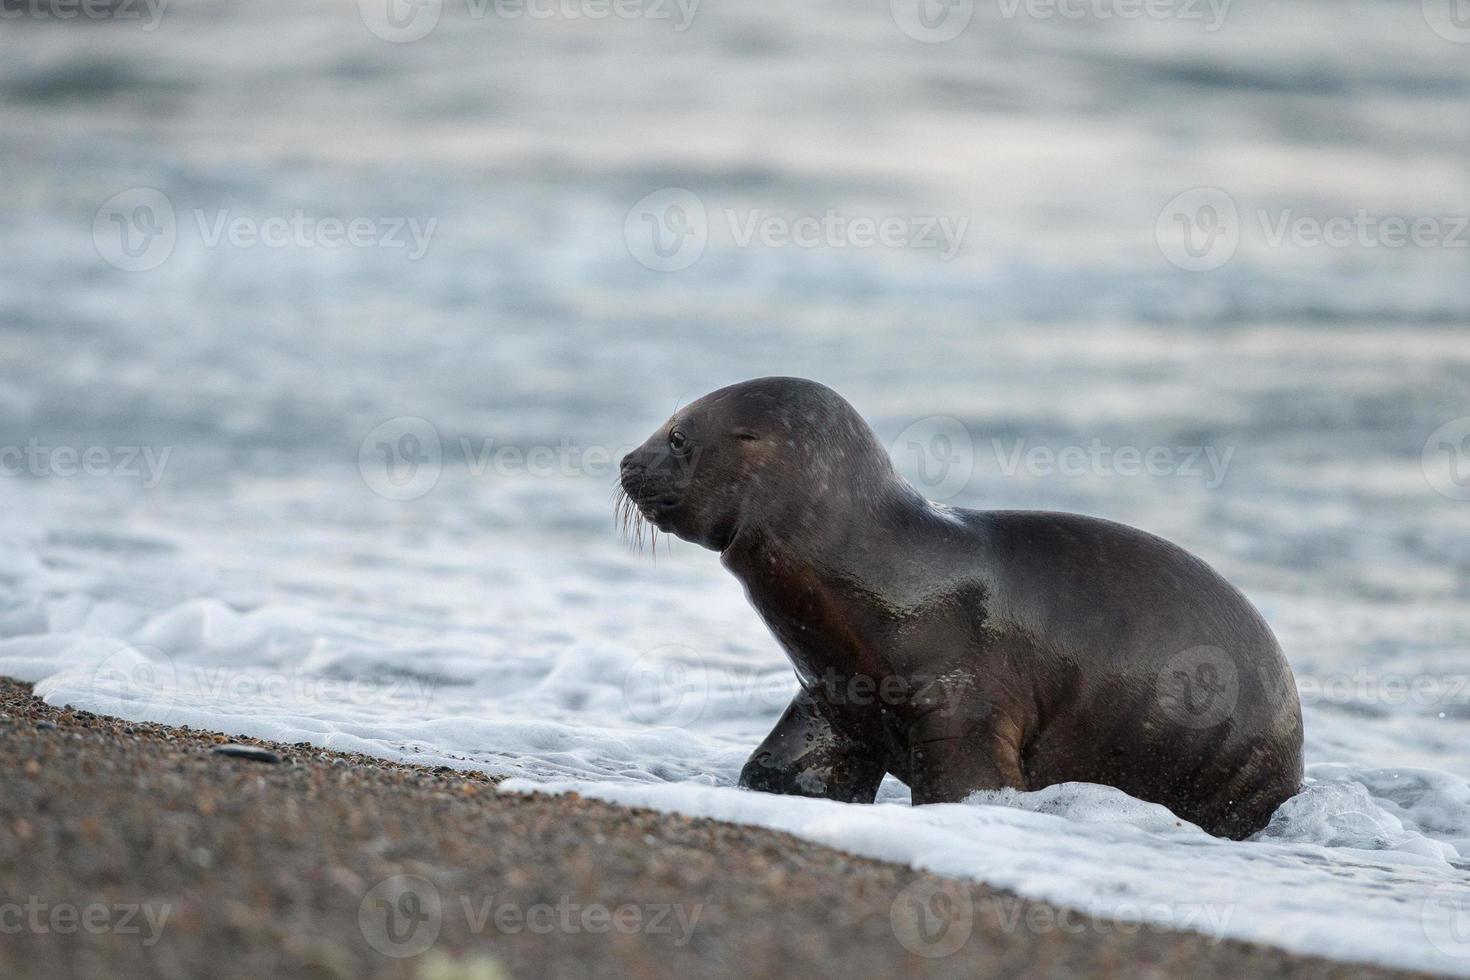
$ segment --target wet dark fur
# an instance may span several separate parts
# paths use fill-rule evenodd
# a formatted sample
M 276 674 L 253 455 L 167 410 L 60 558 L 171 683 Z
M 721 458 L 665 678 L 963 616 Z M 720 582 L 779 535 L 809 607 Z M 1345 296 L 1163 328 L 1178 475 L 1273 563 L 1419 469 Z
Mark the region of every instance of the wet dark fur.
M 719 390 L 688 406 L 622 461 L 619 513 L 625 528 L 654 527 L 718 551 L 796 668 L 803 690 L 742 771 L 741 785 L 769 791 L 870 802 L 886 772 L 909 784 L 915 803 L 957 801 L 979 789 L 1036 789 L 1066 780 L 1103 783 L 1164 806 L 1215 834 L 1239 839 L 1263 827 L 1278 805 L 1297 791 L 1302 776 L 1300 708 L 1290 671 L 1267 624 L 1245 598 L 1203 562 L 1167 541 L 1114 522 L 1062 513 L 958 510 L 930 504 L 899 477 L 869 427 L 835 391 L 802 379 L 765 378 Z M 676 430 L 681 452 L 668 444 Z

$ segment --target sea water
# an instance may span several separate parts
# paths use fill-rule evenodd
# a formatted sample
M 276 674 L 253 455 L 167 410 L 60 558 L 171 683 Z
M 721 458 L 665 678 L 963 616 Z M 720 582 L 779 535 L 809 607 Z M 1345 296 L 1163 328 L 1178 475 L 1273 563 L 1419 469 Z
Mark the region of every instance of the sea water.
M 446 2 L 421 40 L 385 41 L 354 4 L 174 3 L 157 23 L 73 23 L 26 16 L 0 28 L 0 674 L 32 681 L 52 704 L 504 775 L 513 791 L 559 791 L 778 828 L 846 850 L 985 881 L 1113 922 L 1181 927 L 1345 958 L 1470 975 L 1470 453 L 1470 251 L 1455 244 L 1454 221 L 1470 211 L 1470 60 L 1427 4 L 1235 3 L 1218 26 L 1184 17 L 1055 17 L 982 5 L 952 41 L 914 38 L 888 4 L 764 10 L 697 5 L 690 17 L 522 17 Z M 1107 787 L 1069 785 L 916 809 L 891 779 L 874 807 L 758 795 L 733 788 L 741 765 L 796 691 L 789 666 L 714 555 L 661 537 L 655 553 L 628 547 L 612 522 L 615 460 L 678 407 L 718 385 L 762 374 L 807 375 L 837 387 L 873 424 L 910 480 L 951 507 L 1067 509 L 1124 521 L 1172 539 L 1210 561 L 1256 603 L 1281 639 L 1304 699 L 1308 784 L 1254 840 L 1228 843 Z M 693 216 L 698 251 L 648 252 L 643 219 Z M 1382 229 L 1385 218 L 1438 220 L 1438 240 L 1391 245 Z M 1181 253 L 1170 202 L 1192 193 L 1199 236 Z M 853 220 L 897 221 L 889 244 L 866 244 Z M 332 226 L 366 219 L 355 245 Z M 1331 222 L 1348 237 L 1312 242 Z

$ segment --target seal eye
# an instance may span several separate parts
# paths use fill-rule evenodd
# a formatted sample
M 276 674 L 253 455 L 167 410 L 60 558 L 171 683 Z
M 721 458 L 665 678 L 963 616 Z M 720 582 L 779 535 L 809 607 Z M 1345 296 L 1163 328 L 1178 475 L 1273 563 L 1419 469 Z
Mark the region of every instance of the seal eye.
M 668 444 L 671 452 L 677 455 L 685 455 L 690 449 L 690 441 L 682 431 L 675 429 L 670 432 L 668 439 Z

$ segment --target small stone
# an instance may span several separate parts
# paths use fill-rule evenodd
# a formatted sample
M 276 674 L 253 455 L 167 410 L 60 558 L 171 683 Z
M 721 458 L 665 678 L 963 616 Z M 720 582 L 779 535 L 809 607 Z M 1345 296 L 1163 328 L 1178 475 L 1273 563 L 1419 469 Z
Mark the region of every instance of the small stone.
M 277 754 L 258 746 L 234 744 L 216 745 L 212 750 L 213 754 L 272 764 L 280 763 L 281 759 Z
M 47 720 L 43 720 L 36 722 L 35 727 L 41 730 L 54 730 L 58 727 L 54 722 Z

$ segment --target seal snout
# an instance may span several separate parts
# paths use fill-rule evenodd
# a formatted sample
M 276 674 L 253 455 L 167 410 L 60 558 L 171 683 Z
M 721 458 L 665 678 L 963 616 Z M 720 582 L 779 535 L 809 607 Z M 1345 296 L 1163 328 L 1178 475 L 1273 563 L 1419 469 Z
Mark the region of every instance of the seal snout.
M 679 496 L 672 484 L 670 474 L 648 466 L 636 450 L 623 458 L 620 465 L 620 487 L 641 514 L 656 524 L 658 513 L 678 504 Z
M 637 504 L 643 503 L 649 484 L 647 473 L 647 466 L 635 457 L 635 453 L 630 452 L 621 460 L 620 467 L 619 482 L 623 492 Z
M 672 490 L 670 474 L 657 467 L 650 467 L 636 450 L 624 457 L 620 465 L 620 483 L 626 493 L 636 501 L 644 502 Z
M 678 504 L 679 496 L 673 489 L 670 476 L 655 466 L 648 465 L 646 451 L 640 449 L 629 453 L 620 461 L 617 512 L 624 534 L 636 542 L 641 550 L 645 525 L 650 525 L 653 531 L 670 529 L 670 512 Z M 656 549 L 656 535 L 650 535 L 650 541 Z

